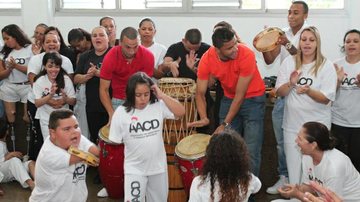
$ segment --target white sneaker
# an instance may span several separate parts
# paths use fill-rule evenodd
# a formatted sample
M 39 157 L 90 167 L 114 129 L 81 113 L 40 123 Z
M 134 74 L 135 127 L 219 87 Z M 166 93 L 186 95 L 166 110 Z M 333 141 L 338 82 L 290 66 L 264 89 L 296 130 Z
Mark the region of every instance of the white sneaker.
M 103 198 L 108 197 L 108 194 L 106 188 L 105 187 L 103 188 L 97 193 L 97 197 Z
M 280 177 L 278 181 L 272 186 L 267 188 L 266 192 L 269 194 L 279 194 L 278 189 L 279 188 L 284 186 L 284 185 L 289 183 L 288 177 L 287 177 L 280 175 Z

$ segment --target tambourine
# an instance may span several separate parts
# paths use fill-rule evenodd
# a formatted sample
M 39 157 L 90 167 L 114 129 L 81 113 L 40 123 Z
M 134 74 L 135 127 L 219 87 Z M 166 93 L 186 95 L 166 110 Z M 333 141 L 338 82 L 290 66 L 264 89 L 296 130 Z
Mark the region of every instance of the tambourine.
M 84 152 L 84 151 L 78 149 L 78 148 L 71 146 L 70 146 L 68 150 L 68 154 L 69 153 L 78 157 L 84 160 L 85 163 L 91 166 L 98 166 L 99 164 L 99 159 L 94 155 L 88 152 Z
M 274 50 L 277 46 L 277 42 L 280 36 L 284 34 L 284 32 L 279 28 L 275 27 L 271 27 L 262 31 L 256 35 L 253 41 L 253 44 L 256 49 L 261 52 L 266 52 Z

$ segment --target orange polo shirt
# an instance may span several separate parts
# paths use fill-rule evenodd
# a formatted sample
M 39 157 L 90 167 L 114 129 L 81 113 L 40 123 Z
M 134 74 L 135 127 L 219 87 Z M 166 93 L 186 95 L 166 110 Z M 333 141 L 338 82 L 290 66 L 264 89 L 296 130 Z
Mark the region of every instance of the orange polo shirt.
M 214 76 L 219 80 L 224 91 L 224 95 L 229 98 L 234 98 L 235 96 L 236 87 L 239 77 L 245 77 L 253 75 L 252 79 L 249 84 L 247 91 L 244 98 L 249 98 L 263 95 L 265 92 L 265 86 L 262 78 L 261 77 L 256 64 L 255 56 L 252 50 L 245 45 L 239 43 L 238 48 L 238 54 L 236 59 L 227 61 L 221 61 L 216 53 L 215 49 L 216 48 L 212 46 L 202 57 L 198 69 L 198 79 L 203 80 L 208 80 L 210 75 Z

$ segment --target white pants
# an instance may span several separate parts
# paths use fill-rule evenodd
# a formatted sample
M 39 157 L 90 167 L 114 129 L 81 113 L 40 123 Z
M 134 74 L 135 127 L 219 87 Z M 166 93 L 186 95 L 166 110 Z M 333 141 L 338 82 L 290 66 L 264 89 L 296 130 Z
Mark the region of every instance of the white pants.
M 159 174 L 148 176 L 141 176 L 137 175 L 125 174 L 125 196 L 124 201 L 128 201 L 145 202 L 145 196 L 146 198 L 146 202 L 166 202 L 168 195 L 168 176 L 167 172 Z
M 88 126 L 86 111 L 86 93 L 85 95 L 86 90 L 86 86 L 85 84 L 81 84 L 76 91 L 76 99 L 77 101 L 74 107 L 74 113 L 79 123 L 79 126 L 81 130 L 82 135 L 83 135 L 89 139 L 90 139 L 89 131 Z
M 288 171 L 289 177 L 289 183 L 292 184 L 300 184 L 301 176 L 302 169 L 301 168 L 302 155 L 298 146 L 295 141 L 297 136 L 298 132 L 295 133 L 287 130 L 284 130 L 284 150 L 285 152 Z
M 49 132 L 49 120 L 42 119 L 38 120 L 40 121 L 40 125 L 43 138 L 44 142 L 49 135 L 50 135 Z
M 28 173 L 29 169 L 28 170 L 28 165 L 29 161 L 24 163 L 18 158 L 14 157 L 0 164 L 0 171 L 4 176 L 1 182 L 7 182 L 11 181 L 15 179 L 17 181 L 21 184 L 23 188 L 27 188 L 28 186 L 29 185 L 25 182 L 30 179 L 31 179 Z

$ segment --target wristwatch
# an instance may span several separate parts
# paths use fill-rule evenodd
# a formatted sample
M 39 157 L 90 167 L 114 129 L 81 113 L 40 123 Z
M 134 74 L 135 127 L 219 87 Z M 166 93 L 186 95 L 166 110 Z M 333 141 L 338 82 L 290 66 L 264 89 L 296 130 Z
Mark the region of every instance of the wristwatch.
M 229 123 L 228 123 L 224 121 L 220 124 L 223 125 L 225 128 L 229 126 Z
M 289 42 L 285 44 L 285 48 L 288 50 L 290 50 L 291 49 L 293 45 L 292 46 L 291 42 Z

